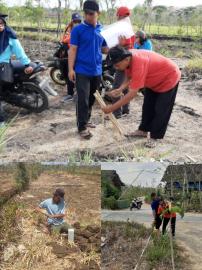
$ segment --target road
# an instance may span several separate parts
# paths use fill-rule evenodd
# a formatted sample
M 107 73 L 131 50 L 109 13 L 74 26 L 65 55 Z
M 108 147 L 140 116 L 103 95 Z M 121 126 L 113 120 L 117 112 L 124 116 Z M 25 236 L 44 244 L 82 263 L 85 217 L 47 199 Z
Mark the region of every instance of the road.
M 201 257 L 202 251 L 202 214 L 186 213 L 184 218 L 182 220 L 178 215 L 177 219 L 176 232 L 176 240 L 179 246 L 183 247 L 185 251 L 191 262 L 191 269 L 183 269 L 186 270 L 202 270 L 202 255 Z M 125 210 L 114 211 L 110 210 L 102 210 L 102 220 L 107 221 L 127 221 L 128 219 L 131 221 L 141 223 L 148 227 L 151 227 L 152 215 L 151 210 L 149 205 L 144 204 L 141 210 L 135 210 L 131 211 L 127 209 Z

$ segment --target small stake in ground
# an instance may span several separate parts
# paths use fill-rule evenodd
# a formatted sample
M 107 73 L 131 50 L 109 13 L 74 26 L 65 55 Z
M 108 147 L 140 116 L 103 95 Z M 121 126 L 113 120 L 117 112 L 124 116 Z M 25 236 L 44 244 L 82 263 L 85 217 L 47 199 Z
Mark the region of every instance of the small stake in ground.
M 114 127 L 114 129 L 116 129 L 121 136 L 124 136 L 122 129 L 119 123 L 115 117 L 112 113 L 109 113 L 108 115 L 110 120 L 112 123 Z M 95 94 L 94 95 L 97 101 L 101 107 L 106 106 L 106 105 L 103 99 L 98 90 L 97 90 Z

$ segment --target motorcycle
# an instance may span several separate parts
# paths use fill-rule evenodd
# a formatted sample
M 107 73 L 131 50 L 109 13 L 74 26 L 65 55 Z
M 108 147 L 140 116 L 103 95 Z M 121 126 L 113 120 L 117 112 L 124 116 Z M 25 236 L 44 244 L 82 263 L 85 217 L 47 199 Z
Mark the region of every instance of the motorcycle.
M 47 109 L 49 104 L 47 95 L 57 96 L 57 94 L 50 86 L 47 78 L 43 78 L 39 76 L 46 70 L 46 69 L 43 63 L 39 62 L 40 61 L 31 62 L 30 65 L 33 69 L 33 72 L 30 74 L 26 74 L 24 71 L 25 67 L 19 61 L 13 60 L 11 63 L 13 70 L 14 81 L 10 84 L 6 84 L 6 88 L 4 85 L 0 95 L 0 100 L 15 106 L 26 109 L 31 112 L 37 113 L 41 113 L 43 111 Z
M 130 205 L 130 210 L 132 211 L 133 208 L 137 208 L 139 211 L 141 208 L 143 203 L 141 199 L 137 198 L 134 198 Z
M 56 46 L 56 50 L 53 56 L 53 57 L 47 59 L 49 62 L 48 67 L 50 67 L 50 76 L 53 81 L 54 82 L 59 85 L 64 86 L 66 83 L 62 70 L 62 66 L 65 60 L 66 64 L 68 60 L 67 49 L 63 43 L 58 42 L 58 45 Z M 108 66 L 107 65 L 106 59 L 103 58 L 102 65 L 103 72 L 102 75 L 101 80 L 100 89 L 99 89 L 103 97 L 105 96 L 105 92 L 111 90 L 113 85 L 114 79 L 114 74 L 115 72 L 113 68 Z

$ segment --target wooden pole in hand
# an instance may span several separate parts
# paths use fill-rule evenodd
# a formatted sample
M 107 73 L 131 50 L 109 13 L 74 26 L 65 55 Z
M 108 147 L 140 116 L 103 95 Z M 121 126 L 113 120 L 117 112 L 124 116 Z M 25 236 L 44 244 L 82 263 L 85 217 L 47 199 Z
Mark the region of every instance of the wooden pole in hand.
M 119 123 L 115 117 L 112 113 L 109 113 L 108 115 L 110 120 L 112 123 L 114 127 L 121 136 L 124 136 L 123 132 Z M 107 106 L 106 105 L 103 99 L 98 90 L 97 90 L 95 94 L 94 95 L 97 101 L 101 107 Z

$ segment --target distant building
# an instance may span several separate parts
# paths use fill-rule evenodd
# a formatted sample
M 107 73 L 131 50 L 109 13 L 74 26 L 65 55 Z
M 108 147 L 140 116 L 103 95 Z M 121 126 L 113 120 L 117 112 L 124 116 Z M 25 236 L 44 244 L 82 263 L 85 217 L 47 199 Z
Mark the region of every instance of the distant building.
M 184 189 L 186 191 L 202 191 L 202 164 L 184 164 L 180 165 L 169 165 L 166 170 L 161 181 L 165 183 L 165 190 L 168 191 L 175 190 L 179 190 L 179 191 Z

